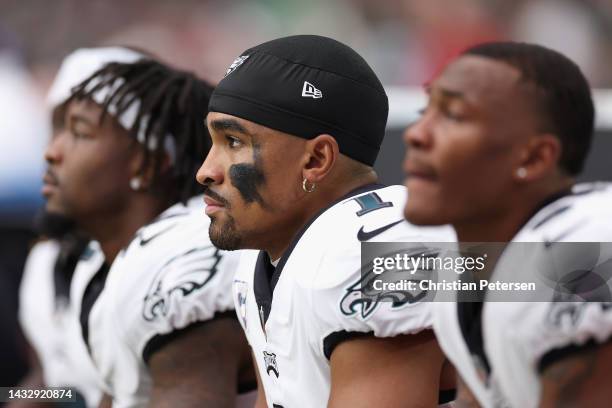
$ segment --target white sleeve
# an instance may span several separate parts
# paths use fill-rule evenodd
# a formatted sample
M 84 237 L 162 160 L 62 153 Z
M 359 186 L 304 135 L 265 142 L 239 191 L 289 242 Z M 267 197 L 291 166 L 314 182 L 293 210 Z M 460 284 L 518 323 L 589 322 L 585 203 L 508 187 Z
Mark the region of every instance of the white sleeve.
M 53 326 L 52 318 L 54 310 L 53 270 L 59 251 L 59 244 L 55 241 L 42 241 L 33 246 L 27 258 L 19 290 L 19 300 L 18 319 L 25 336 L 33 347 L 40 353 L 40 347 L 45 348 L 46 344 L 42 339 Z
M 330 257 L 329 255 L 323 258 L 319 270 L 321 274 L 330 273 L 337 274 L 341 271 L 347 271 L 336 283 L 324 278 L 315 283 L 311 292 L 310 306 L 314 314 L 314 320 L 320 325 L 317 331 L 316 345 L 324 354 L 329 359 L 333 350 L 339 343 L 352 337 L 367 335 L 383 338 L 406 334 L 414 334 L 432 327 L 432 303 L 419 296 L 401 291 L 394 292 L 384 291 L 384 295 L 370 296 L 363 296 L 360 290 L 363 283 L 373 278 L 372 271 L 362 277 L 360 266 L 360 253 L 340 254 Z
M 556 283 L 554 297 L 557 301 L 541 304 L 538 315 L 539 323 L 532 329 L 537 335 L 533 338 L 534 362 L 540 372 L 555 362 L 588 347 L 594 347 L 610 340 L 612 336 L 612 242 L 612 212 L 609 207 L 599 205 L 601 200 L 593 200 L 590 207 L 576 209 L 575 214 L 568 212 L 567 219 L 560 219 L 557 223 L 562 228 L 567 225 L 574 226 L 562 239 L 567 242 L 544 245 L 543 255 L 547 265 L 541 268 L 549 280 Z
M 538 371 L 542 372 L 551 365 L 573 354 L 609 341 L 612 337 L 612 302 L 560 302 L 543 304 L 544 309 L 542 329 L 536 331 L 541 334 L 532 340 L 534 353 L 534 365 L 538 367 Z
M 192 249 L 168 261 L 157 273 L 143 300 L 140 316 L 138 342 L 138 351 L 145 361 L 158 349 L 169 341 L 175 335 L 194 324 L 211 320 L 227 312 L 234 318 L 233 303 L 231 293 L 231 282 L 237 261 L 235 255 L 209 246 Z

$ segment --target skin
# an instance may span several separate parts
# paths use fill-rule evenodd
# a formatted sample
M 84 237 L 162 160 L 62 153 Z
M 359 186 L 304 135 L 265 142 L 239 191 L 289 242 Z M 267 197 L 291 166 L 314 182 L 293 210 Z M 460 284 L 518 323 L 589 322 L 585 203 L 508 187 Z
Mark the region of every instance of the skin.
M 140 176 L 139 169 L 143 156 L 141 148 L 109 114 L 100 122 L 102 110 L 98 105 L 88 100 L 70 102 L 65 109 L 64 127 L 56 131 L 44 155 L 49 167 L 44 179 L 43 194 L 47 200 L 46 210 L 68 216 L 76 221 L 80 228 L 99 241 L 107 260 L 112 262 L 119 250 L 129 242 L 138 228 L 147 223 L 170 204 L 147 194 L 138 194 L 130 190 L 129 182 L 132 177 Z
M 460 376 L 457 376 L 457 394 L 454 403 L 454 408 L 479 408 L 480 404 L 469 388 Z
M 562 145 L 555 135 L 544 132 L 533 103 L 533 85 L 523 82 L 518 70 L 502 62 L 475 56 L 463 56 L 452 62 L 428 87 L 429 101 L 421 119 L 404 133 L 404 140 L 408 148 L 404 164 L 410 197 L 405 208 L 405 216 L 409 221 L 419 224 L 452 224 L 461 242 L 508 242 L 546 198 L 571 188 L 574 182 L 558 165 Z M 588 356 L 572 357 L 552 365 L 541 379 L 543 394 L 542 406 L 553 406 L 571 395 L 577 398 L 588 398 L 584 395 L 573 392 L 599 383 L 600 388 L 593 398 L 606 393 L 609 388 L 600 386 L 609 380 L 601 368 L 588 373 L 589 368 Z M 476 401 L 463 382 L 458 383 L 458 400 L 466 406 L 476 406 Z M 610 351 L 605 351 L 608 360 L 601 359 L 603 366 L 610 363 Z M 526 177 L 520 177 L 517 173 L 518 168 L 526 169 Z M 567 373 L 551 381 L 550 373 Z M 567 406 L 596 406 L 587 403 Z
M 54 125 L 56 130 L 45 155 L 48 165 L 43 192 L 47 200 L 47 210 L 69 216 L 90 236 L 99 241 L 107 261 L 112 262 L 118 252 L 130 242 L 138 229 L 151 221 L 173 203 L 167 197 L 151 192 L 153 168 L 142 169 L 143 147 L 130 137 L 112 116 L 107 115 L 102 119 L 100 106 L 88 100 L 70 102 L 62 108 L 63 114 L 54 112 Z M 185 333 L 153 354 L 148 364 L 153 383 L 151 406 L 176 406 L 179 399 L 181 407 L 200 407 L 205 400 L 208 407 L 232 407 L 239 380 L 254 381 L 252 368 L 246 340 L 238 323 L 233 320 L 219 319 Z M 133 191 L 129 184 L 132 177 L 140 177 L 144 189 Z M 106 395 L 99 406 L 110 406 L 111 398 Z
M 210 235 L 215 245 L 224 245 L 228 249 L 254 248 L 266 251 L 272 260 L 280 258 L 297 232 L 321 209 L 356 188 L 376 181 L 376 175 L 370 167 L 360 164 L 340 154 L 336 141 L 329 135 L 320 135 L 310 140 L 301 139 L 228 114 L 210 112 L 207 118 L 207 125 L 213 141 L 213 147 L 197 174 L 198 181 L 206 186 L 207 213 L 211 219 Z M 381 339 L 372 337 L 343 342 L 334 349 L 330 361 L 332 377 L 329 407 L 361 406 L 380 406 L 382 401 L 402 401 L 401 405 L 381 405 L 388 406 L 436 406 L 444 359 L 432 333 Z M 309 194 L 301 188 L 304 178 L 316 185 L 316 190 Z M 403 390 L 421 389 L 419 395 L 407 394 L 391 386 L 400 382 Z M 375 375 L 381 388 L 371 393 L 371 377 Z M 265 406 L 264 393 L 260 386 L 257 408 Z M 357 370 L 356 367 L 368 366 L 368 371 Z M 236 172 L 237 167 L 248 171 Z
M 216 246 L 226 249 L 255 248 L 266 250 L 272 259 L 278 259 L 287 247 L 296 232 L 317 212 L 331 202 L 358 187 L 376 181 L 376 176 L 371 168 L 357 164 L 350 159 L 339 154 L 338 145 L 330 135 L 321 135 L 311 140 L 302 139 L 224 113 L 212 112 L 208 114 L 207 123 L 213 142 L 213 147 L 197 174 L 197 180 L 207 188 L 204 195 L 222 205 L 207 213 L 211 219 L 210 236 Z M 308 194 L 301 188 L 304 177 L 317 185 L 317 194 Z M 357 168 L 354 178 L 348 172 Z
M 327 408 L 337 408 L 346 407 L 365 408 L 374 406 L 397 407 L 436 407 L 438 403 L 438 389 L 442 386 L 441 381 L 444 356 L 437 344 L 434 334 L 429 330 L 415 335 L 396 337 L 385 339 L 371 337 L 354 339 L 341 343 L 331 356 L 331 375 L 332 387 Z
M 224 407 L 231 408 L 235 406 L 236 392 L 236 379 L 253 381 L 251 370 L 241 369 L 242 361 L 250 362 L 250 348 L 243 340 L 239 324 L 234 318 L 222 318 L 207 323 L 195 329 L 196 334 L 183 336 L 164 347 L 152 357 L 149 366 L 151 375 L 155 378 L 155 386 L 152 392 L 150 406 L 158 408 L 183 406 L 188 407 Z M 176 358 L 186 354 L 189 358 Z M 235 381 L 226 381 L 231 377 Z
M 542 373 L 541 382 L 541 396 L 540 407 L 544 408 L 579 407 L 598 407 L 609 406 L 610 401 L 609 378 L 609 370 L 612 363 L 612 344 L 609 343 L 603 346 L 584 351 L 553 364 Z
M 259 375 L 259 371 L 255 369 L 257 384 L 257 396 L 254 408 L 267 408 L 267 403 L 264 389 Z M 256 361 L 254 356 L 252 354 L 252 358 L 253 366 L 256 366 Z
M 452 63 L 428 86 L 429 102 L 420 120 L 405 131 L 404 140 L 408 148 L 404 164 L 410 197 L 405 208 L 405 216 L 411 222 L 421 225 L 453 224 L 461 242 L 502 242 L 510 240 L 541 202 L 554 193 L 569 188 L 574 181 L 562 172 L 557 165 L 561 150 L 560 142 L 554 135 L 540 132 L 540 126 L 533 107 L 531 86 L 522 82 L 518 70 L 504 63 L 481 57 L 463 56 Z M 516 174 L 519 168 L 526 169 L 526 177 L 521 178 Z

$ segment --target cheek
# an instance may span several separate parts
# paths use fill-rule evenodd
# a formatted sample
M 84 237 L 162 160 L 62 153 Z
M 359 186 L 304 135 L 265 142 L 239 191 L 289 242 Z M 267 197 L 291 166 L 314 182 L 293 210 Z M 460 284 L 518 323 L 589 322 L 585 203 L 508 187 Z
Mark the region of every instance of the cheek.
M 442 170 L 443 184 L 449 196 L 453 197 L 455 203 L 462 202 L 467 206 L 476 206 L 478 202 L 490 204 L 492 200 L 501 199 L 509 178 L 508 164 L 509 160 L 509 150 L 500 148 L 493 143 L 484 131 L 472 136 L 454 141 L 450 139 L 445 147 L 445 154 L 440 156 L 440 161 L 439 165 Z
M 117 154 L 104 154 L 99 151 L 99 155 L 87 156 L 83 155 L 80 159 L 78 163 L 74 163 L 72 174 L 72 185 L 74 189 L 73 193 L 78 194 L 81 199 L 88 202 L 94 202 L 99 201 L 103 202 L 114 201 L 114 197 L 125 192 L 129 188 L 128 163 L 125 158 Z
M 263 204 L 264 202 L 259 190 L 265 183 L 265 177 L 261 168 L 254 164 L 241 163 L 232 165 L 229 170 L 229 177 L 232 184 L 238 191 L 244 201 L 248 204 L 256 202 Z
M 436 142 L 437 152 L 434 156 L 436 166 L 439 170 L 441 179 L 446 180 L 448 185 L 451 185 L 457 188 L 464 187 L 469 183 L 473 183 L 476 175 L 479 180 L 490 170 L 486 168 L 491 165 L 488 155 L 487 138 L 484 130 L 476 126 L 472 126 L 464 125 L 453 131 L 439 132 L 442 136 L 437 138 Z

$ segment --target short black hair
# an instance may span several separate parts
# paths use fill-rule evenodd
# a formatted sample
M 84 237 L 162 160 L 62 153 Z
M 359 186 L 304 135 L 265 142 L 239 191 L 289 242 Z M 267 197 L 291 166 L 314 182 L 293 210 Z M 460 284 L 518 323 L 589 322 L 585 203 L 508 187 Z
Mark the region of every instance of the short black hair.
M 560 140 L 562 145 L 562 152 L 559 165 L 567 173 L 573 176 L 579 174 L 582 170 L 591 145 L 594 129 L 594 105 L 589 84 L 578 66 L 568 58 L 560 53 L 539 45 L 516 42 L 490 42 L 476 45 L 464 51 L 462 55 L 479 56 L 505 62 L 520 71 L 522 80 L 535 86 L 535 103 L 542 121 L 542 131 L 554 133 Z
M 140 101 L 136 119 L 129 132 L 135 139 L 144 126 L 144 140 L 140 140 L 144 146 L 150 146 L 153 138 L 155 147 L 151 150 L 145 147 L 145 158 L 142 169 L 152 164 L 154 169 L 153 186 L 160 182 L 160 167 L 166 144 L 166 137 L 173 137 L 176 150 L 170 179 L 162 186 L 164 193 L 173 194 L 173 202 L 180 201 L 184 202 L 195 195 L 202 192 L 202 188 L 195 179 L 195 174 L 211 148 L 211 140 L 204 122 L 208 109 L 208 103 L 213 90 L 211 85 L 188 72 L 177 70 L 152 59 L 142 59 L 133 63 L 109 63 L 81 83 L 73 89 L 71 98 L 80 99 L 90 98 L 101 89 L 107 87 L 112 89 L 102 106 L 103 112 L 101 119 L 109 112 L 109 106 L 114 105 L 118 110 L 111 112 L 118 118 L 136 100 Z

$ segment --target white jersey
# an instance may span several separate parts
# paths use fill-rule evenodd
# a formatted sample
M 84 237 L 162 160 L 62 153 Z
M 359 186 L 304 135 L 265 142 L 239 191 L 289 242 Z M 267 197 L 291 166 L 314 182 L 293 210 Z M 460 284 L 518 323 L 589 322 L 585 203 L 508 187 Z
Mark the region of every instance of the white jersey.
M 60 297 L 56 285 L 54 269 L 59 252 L 59 245 L 57 241 L 50 240 L 41 242 L 35 245 L 28 255 L 20 288 L 20 297 L 19 320 L 25 336 L 36 352 L 41 365 L 45 385 L 49 387 L 72 387 L 84 397 L 87 407 L 97 407 L 101 397 L 101 385 L 98 380 L 95 368 L 88 359 L 88 353 L 81 340 L 81 331 L 78 322 L 79 310 L 69 303 L 68 298 L 79 295 L 69 292 Z M 103 255 L 97 246 L 91 245 L 83 254 L 72 276 L 72 281 L 82 279 L 89 280 L 103 263 Z M 67 291 L 70 290 L 67 282 Z
M 591 284 L 585 293 L 597 296 L 598 302 L 569 301 L 562 290 L 550 291 L 549 298 L 542 299 L 541 292 L 531 298 L 525 297 L 526 302 L 495 302 L 493 294 L 488 293 L 480 315 L 476 314 L 472 318 L 480 321 L 483 355 L 469 352 L 468 342 L 461 332 L 456 303 L 441 303 L 436 306 L 435 330 L 442 348 L 484 407 L 537 407 L 540 399 L 540 373 L 553 363 L 585 347 L 592 347 L 610 340 L 612 336 L 612 303 L 609 278 L 612 271 L 612 184 L 601 183 L 577 185 L 572 194 L 559 198 L 538 211 L 512 240 L 516 243 L 529 243 L 530 265 L 548 265 L 546 273 L 561 267 L 559 261 L 573 263 L 579 268 L 589 264 L 588 270 L 595 271 L 590 276 L 600 274 L 602 279 L 599 283 Z M 532 268 L 516 268 L 517 258 L 508 249 L 500 259 L 491 280 L 500 278 L 505 271 L 511 271 L 526 280 L 536 274 Z M 588 244 L 562 244 L 565 242 L 592 243 Z M 544 264 L 552 259 L 556 263 Z M 580 256 L 575 256 L 575 251 L 580 251 Z
M 269 407 L 325 407 L 330 393 L 330 356 L 337 345 L 348 338 L 368 334 L 378 337 L 391 337 L 402 334 L 414 334 L 431 327 L 431 303 L 403 299 L 394 303 L 378 299 L 369 301 L 361 297 L 361 241 L 396 242 L 452 242 L 456 238 L 450 227 L 434 227 L 418 228 L 404 221 L 403 210 L 407 193 L 403 186 L 368 186 L 354 192 L 321 213 L 296 237 L 275 268 L 271 264 L 266 253 L 262 251 L 245 251 L 233 285 L 234 298 L 238 315 L 253 351 Z
M 239 254 L 223 252 L 213 246 L 208 235 L 209 219 L 203 214 L 201 197 L 192 199 L 190 206 L 176 204 L 161 214 L 154 222 L 141 228 L 128 246 L 118 254 L 110 269 L 103 270 L 88 283 L 81 303 L 90 309 L 80 314 L 84 340 L 108 394 L 113 397 L 113 407 L 138 407 L 147 405 L 153 382 L 147 368 L 148 358 L 181 330 L 196 324 L 210 320 L 226 312 L 234 318 L 231 283 Z

